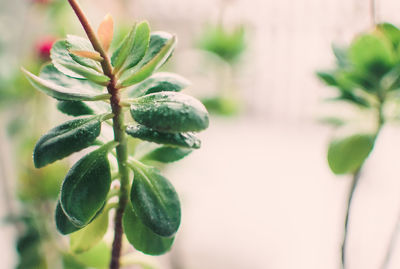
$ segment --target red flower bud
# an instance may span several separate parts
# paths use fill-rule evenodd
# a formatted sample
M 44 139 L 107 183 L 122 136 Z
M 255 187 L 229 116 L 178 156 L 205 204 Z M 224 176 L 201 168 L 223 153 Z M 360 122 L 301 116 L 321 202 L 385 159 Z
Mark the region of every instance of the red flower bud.
M 55 38 L 53 37 L 45 37 L 47 38 L 43 38 L 36 43 L 36 52 L 39 57 L 40 58 L 45 61 L 49 60 L 50 58 L 50 51 L 54 42 L 55 42 Z

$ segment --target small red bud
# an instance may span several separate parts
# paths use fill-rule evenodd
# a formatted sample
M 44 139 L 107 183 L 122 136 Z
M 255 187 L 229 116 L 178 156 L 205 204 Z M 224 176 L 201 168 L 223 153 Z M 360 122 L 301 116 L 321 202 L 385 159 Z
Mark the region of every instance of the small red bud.
M 40 58 L 45 61 L 49 60 L 50 58 L 50 51 L 54 42 L 55 42 L 55 38 L 53 37 L 47 37 L 39 40 L 36 44 L 36 52 L 39 57 Z

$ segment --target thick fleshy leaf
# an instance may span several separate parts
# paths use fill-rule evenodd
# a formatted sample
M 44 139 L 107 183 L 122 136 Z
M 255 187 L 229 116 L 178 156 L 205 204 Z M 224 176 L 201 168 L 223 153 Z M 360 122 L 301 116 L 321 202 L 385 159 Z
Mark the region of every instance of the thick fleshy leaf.
M 134 66 L 140 62 L 146 53 L 149 45 L 150 35 L 150 27 L 147 21 L 143 21 L 133 27 L 131 31 L 112 55 L 111 60 L 112 64 L 116 70 L 120 70 L 124 64 L 123 70 L 130 68 Z
M 164 132 L 181 132 L 200 131 L 206 129 L 209 124 L 208 112 L 202 103 L 193 97 L 181 93 L 171 92 L 161 92 L 143 96 L 133 100 L 130 109 L 132 117 L 139 123 L 154 130 Z
M 95 113 L 90 107 L 83 102 L 81 101 L 59 101 L 57 104 L 57 109 L 65 114 L 72 116 L 73 116 L 94 115 Z
M 156 143 L 161 144 L 176 146 L 188 148 L 193 148 L 198 149 L 201 145 L 201 141 L 191 133 L 168 133 L 156 131 L 146 127 L 142 125 L 137 125 L 133 126 L 127 126 L 126 133 L 133 137 L 143 140 Z
M 81 101 L 59 101 L 57 105 L 58 110 L 63 113 L 72 116 L 80 116 L 89 115 L 104 114 L 111 113 L 111 109 L 110 105 L 104 102 L 90 102 L 86 103 Z
M 328 158 L 328 163 L 333 173 L 338 174 L 342 174 L 353 173 L 359 169 L 366 159 L 373 148 L 374 144 L 374 136 L 366 134 L 357 134 L 341 139 L 337 139 L 332 141 L 329 146 L 327 160 Z
M 76 119 L 64 123 L 52 129 L 46 134 L 41 137 L 34 148 L 33 158 L 35 167 L 39 168 L 68 156 L 73 153 L 81 150 L 92 145 L 96 138 L 99 136 L 101 128 L 101 116 L 96 116 L 92 117 Z
M 94 70 L 97 72 L 102 73 L 101 65 L 98 61 L 81 56 L 74 53 L 72 52 L 80 51 L 84 51 L 89 52 L 100 55 L 95 51 L 90 42 L 87 38 L 85 38 L 73 35 L 67 35 L 66 44 L 69 53 L 71 57 L 76 63 Z
M 176 37 L 164 32 L 156 32 L 151 35 L 148 49 L 142 60 L 138 64 L 124 72 L 121 77 L 121 86 L 126 87 L 135 84 L 142 81 L 148 77 L 165 63 L 172 53 L 176 44 Z
M 107 269 L 109 265 L 111 258 L 111 250 L 109 246 L 104 242 L 101 242 L 95 246 L 88 251 L 80 254 L 75 254 L 73 257 L 78 261 L 88 267 L 92 269 L 92 268 L 97 269 Z
M 74 225 L 78 227 L 83 227 L 87 225 L 101 208 L 103 206 L 110 188 L 111 180 L 110 165 L 107 157 L 108 153 L 116 144 L 115 142 L 111 142 L 86 155 L 73 165 L 67 174 L 62 185 L 60 200 L 63 211 Z
M 107 93 L 102 94 L 88 93 L 83 93 L 77 89 L 72 89 L 57 85 L 54 81 L 46 80 L 42 78 L 36 76 L 24 69 L 22 69 L 28 79 L 33 86 L 46 94 L 59 100 L 84 101 L 89 101 L 104 100 L 109 99 L 110 95 Z M 52 66 L 48 65 L 42 70 L 42 74 L 48 73 L 49 75 L 52 74 L 56 75 Z
M 79 50 L 70 50 L 70 53 L 76 56 L 82 57 L 83 58 L 87 58 L 95 61 L 99 61 L 100 62 L 104 60 L 98 52 L 89 51 Z
M 124 69 L 128 69 L 133 67 L 137 65 L 143 58 L 145 56 L 149 46 L 150 36 L 150 27 L 147 21 L 144 21 L 139 23 L 138 22 L 135 32 L 133 43 L 130 52 L 127 57 L 125 62 Z
M 142 161 L 155 161 L 165 163 L 169 163 L 177 161 L 182 159 L 191 153 L 194 150 L 190 149 L 177 147 L 171 147 L 163 146 L 165 147 L 160 147 L 148 153 L 141 158 Z
M 66 235 L 77 231 L 82 228 L 80 228 L 75 226 L 67 217 L 62 209 L 60 202 L 58 201 L 55 213 L 55 221 L 57 229 L 61 234 Z
M 93 247 L 101 241 L 107 231 L 108 225 L 108 219 L 109 207 L 106 207 L 99 216 L 92 221 L 92 222 L 82 229 L 70 235 L 70 248 L 72 252 L 77 253 L 81 253 L 87 251 Z
M 77 56 L 72 58 L 71 54 L 68 49 L 75 50 L 77 48 L 72 47 L 70 43 L 64 40 L 56 42 L 52 47 L 50 56 L 55 67 L 61 72 L 69 76 L 77 78 L 86 78 L 89 80 L 101 85 L 107 85 L 109 81 L 108 77 L 98 71 L 97 72 L 91 64 L 99 65 L 96 61 L 89 59 Z
M 132 28 L 130 32 L 125 36 L 113 53 L 111 57 L 111 63 L 114 68 L 114 72 L 119 71 L 123 64 L 124 64 L 127 57 L 130 52 L 134 39 L 135 32 L 137 24 L 135 24 Z
M 113 38 L 114 28 L 114 24 L 112 16 L 108 13 L 103 20 L 99 25 L 97 33 L 103 48 L 106 52 L 109 49 L 111 42 Z
M 180 204 L 178 196 L 172 184 L 156 169 L 151 167 L 142 168 L 134 168 L 134 178 L 131 191 L 131 198 L 132 206 L 142 222 L 152 231 L 160 236 L 169 237 L 175 234 L 178 229 L 180 224 L 181 214 Z
M 368 75 L 372 75 L 378 78 L 390 70 L 393 65 L 393 54 L 391 49 L 390 44 L 382 39 L 370 34 L 365 34 L 358 37 L 351 45 L 349 52 L 349 57 L 352 63 L 357 70 L 362 73 Z
M 60 201 L 58 199 L 57 206 L 55 212 L 55 221 L 57 230 L 62 234 L 65 235 L 73 233 L 83 228 L 84 227 L 78 227 L 73 224 L 68 217 L 64 212 L 61 205 Z M 102 207 L 96 214 L 93 218 L 90 223 L 91 223 L 102 213 L 105 206 L 105 203 Z
M 130 88 L 129 96 L 133 97 L 137 97 L 149 94 L 158 92 L 167 91 L 178 92 L 190 85 L 190 82 L 184 78 L 178 75 L 171 73 L 164 72 L 160 72 L 153 75 L 145 80 L 139 84 L 135 85 L 131 90 Z
M 135 213 L 130 203 L 126 208 L 124 213 L 123 220 L 123 226 L 125 234 L 129 242 L 133 245 L 135 249 L 149 255 L 160 255 L 170 250 L 174 240 L 174 237 L 162 237 L 156 234 L 150 229 L 142 223 L 140 219 Z
M 74 89 L 74 91 L 81 93 L 85 93 L 89 94 L 91 93 L 106 92 L 105 86 L 101 86 L 86 79 L 79 79 L 67 76 L 61 72 L 56 68 L 55 68 L 53 64 L 46 64 L 41 70 L 39 77 L 46 80 L 51 81 L 59 86 L 66 87 L 64 88 Z

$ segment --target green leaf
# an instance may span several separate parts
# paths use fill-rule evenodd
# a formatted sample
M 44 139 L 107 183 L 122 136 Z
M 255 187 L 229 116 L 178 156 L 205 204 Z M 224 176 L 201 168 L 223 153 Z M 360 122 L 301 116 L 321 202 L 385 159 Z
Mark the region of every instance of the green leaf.
M 191 133 L 167 133 L 155 131 L 142 125 L 137 125 L 135 126 L 127 126 L 126 133 L 133 137 L 143 140 L 156 143 L 161 144 L 176 146 L 190 148 L 194 148 L 196 149 L 201 147 L 201 141 Z
M 318 123 L 326 125 L 329 125 L 335 127 L 340 127 L 345 125 L 346 123 L 347 122 L 343 119 L 338 117 L 322 117 L 318 119 Z
M 106 207 L 100 215 L 96 218 L 92 222 L 82 229 L 70 235 L 70 248 L 72 252 L 77 253 L 81 253 L 87 251 L 93 247 L 101 241 L 107 231 L 108 225 L 108 219 L 109 207 Z
M 400 29 L 399 29 L 395 26 L 389 23 L 381 23 L 376 26 L 376 30 L 375 30 L 379 37 L 379 34 L 383 34 L 391 43 L 395 49 L 399 46 L 400 42 Z
M 142 60 L 146 53 L 149 45 L 150 37 L 150 27 L 147 21 L 142 21 L 144 22 L 139 23 L 136 28 L 133 43 L 130 52 L 127 57 L 125 63 L 124 69 L 128 69 L 133 67 L 135 66 Z
M 332 50 L 336 58 L 337 65 L 341 68 L 346 68 L 350 66 L 351 65 L 348 58 L 348 48 L 341 46 L 338 45 L 333 43 L 332 46 Z
M 88 268 L 81 263 L 76 260 L 75 257 L 69 254 L 63 254 L 62 257 L 62 261 L 63 269 L 86 269 Z
M 61 205 L 60 201 L 58 200 L 56 209 L 55 214 L 55 219 L 56 227 L 59 232 L 64 235 L 70 234 L 82 229 L 84 227 L 77 227 L 72 223 L 68 217 L 64 212 Z M 92 222 L 102 213 L 105 206 L 105 202 L 102 207 L 96 214 L 93 218 L 90 223 Z
M 318 71 L 316 74 L 318 78 L 322 80 L 323 82 L 329 86 L 338 86 L 338 84 L 336 80 L 335 75 L 331 72 L 322 71 Z
M 74 256 L 65 253 L 65 254 L 62 255 L 62 261 L 63 269 L 86 269 L 88 268 L 81 263 L 76 260 Z
M 52 129 L 46 134 L 39 139 L 34 149 L 33 158 L 36 169 L 68 156 L 73 153 L 81 150 L 92 145 L 96 138 L 99 136 L 101 128 L 101 116 L 90 117 L 77 119 L 66 122 Z
M 82 65 L 74 60 L 71 56 L 68 49 L 68 43 L 64 40 L 60 40 L 55 43 L 52 47 L 50 57 L 51 55 L 52 62 L 57 69 L 61 72 L 68 76 L 76 78 L 85 78 L 101 85 L 105 85 L 109 82 L 109 78 L 103 74 L 97 71 Z
M 181 132 L 200 131 L 207 128 L 209 124 L 208 112 L 202 103 L 193 97 L 181 93 L 171 92 L 161 92 L 147 95 L 134 99 L 130 108 L 131 114 L 135 121 L 157 131 L 166 132 Z
M 96 52 L 88 39 L 73 35 L 67 35 L 66 45 L 68 49 L 68 51 L 85 51 Z M 100 63 L 91 59 L 83 57 L 78 56 L 72 53 L 69 53 L 72 59 L 76 62 L 81 65 L 92 69 L 98 72 L 101 72 L 101 67 Z
M 111 180 L 110 166 L 107 156 L 109 150 L 117 144 L 113 142 L 105 145 L 81 158 L 69 171 L 66 176 L 62 185 L 60 199 L 63 211 L 74 225 L 79 227 L 83 227 L 89 223 L 100 209 L 103 205 L 105 201 L 110 188 Z
M 366 159 L 372 150 L 374 145 L 374 136 L 366 134 L 357 134 L 341 139 L 337 139 L 332 141 L 329 146 L 327 160 L 328 158 L 328 163 L 333 173 L 338 174 L 344 174 L 353 173 L 359 169 Z
M 393 53 L 391 49 L 389 44 L 383 40 L 373 35 L 369 34 L 365 34 L 360 36 L 355 40 L 351 44 L 349 52 L 349 57 L 352 63 L 357 70 L 364 74 L 369 75 L 378 78 L 390 70 L 393 65 Z
M 397 65 L 381 79 L 380 84 L 382 88 L 387 89 L 387 91 L 396 90 L 400 87 L 400 65 Z
M 88 251 L 81 254 L 75 255 L 73 256 L 76 260 L 85 265 L 88 267 L 98 269 L 107 269 L 109 265 L 111 258 L 111 251 L 107 244 L 105 242 L 101 242 Z
M 150 27 L 147 21 L 143 21 L 133 27 L 131 31 L 124 39 L 116 50 L 113 54 L 111 58 L 111 62 L 114 67 L 118 70 L 124 65 L 124 69 L 130 68 L 136 65 L 144 56 L 148 48 L 150 36 Z
M 204 98 L 200 101 L 204 104 L 209 113 L 224 116 L 231 116 L 236 115 L 240 112 L 241 108 L 241 101 L 237 98 L 233 96 L 216 95 L 211 97 Z
M 143 156 L 140 161 L 155 161 L 165 163 L 169 163 L 177 161 L 182 159 L 188 155 L 194 150 L 190 149 L 176 147 L 159 147 Z
M 121 86 L 126 87 L 135 84 L 142 81 L 148 77 L 165 63 L 172 53 L 176 44 L 176 37 L 164 32 L 156 32 L 151 35 L 148 49 L 142 60 L 135 66 L 127 70 L 122 74 L 121 79 Z
M 174 235 L 178 229 L 180 224 L 181 214 L 180 204 L 178 196 L 172 184 L 156 169 L 152 167 L 141 168 L 133 167 L 135 172 L 131 192 L 131 198 L 132 206 L 142 222 L 152 231 L 160 236 L 169 237 Z
M 239 25 L 234 28 L 229 30 L 220 25 L 215 26 L 210 24 L 206 29 L 206 31 L 203 36 L 199 43 L 200 48 L 204 50 L 209 51 L 217 55 L 226 61 L 231 63 L 235 62 L 244 51 L 246 47 L 245 33 L 245 29 L 243 25 Z
M 106 89 L 105 87 L 92 82 L 86 79 L 79 79 L 67 76 L 61 72 L 52 64 L 46 64 L 41 70 L 39 77 L 45 80 L 51 81 L 59 86 L 71 89 L 77 89 L 74 91 L 81 93 L 85 93 L 90 94 L 97 93 L 103 91 L 103 93 Z
M 376 94 L 376 93 L 379 88 L 379 80 L 383 77 L 378 73 L 368 74 L 362 73 L 356 70 L 351 71 L 343 74 L 344 79 L 345 83 L 347 78 L 347 82 L 352 84 L 352 89 L 359 88 L 369 93 L 373 93 Z M 349 91 L 348 89 L 345 90 Z
M 80 228 L 75 226 L 67 217 L 62 209 L 60 202 L 58 201 L 55 213 L 55 221 L 57 229 L 61 234 L 66 235 L 77 231 L 82 228 Z
M 22 68 L 22 70 L 32 85 L 40 91 L 44 92 L 46 94 L 59 100 L 84 101 L 90 101 L 105 100 L 110 98 L 110 95 L 108 93 L 100 94 L 87 94 L 77 89 L 72 89 L 60 86 L 51 81 L 43 79 L 34 75 L 26 70 Z M 53 72 L 52 67 L 48 67 L 46 66 L 42 72 Z
M 160 255 L 170 250 L 174 240 L 174 237 L 162 237 L 156 234 L 150 229 L 142 223 L 140 219 L 135 213 L 130 203 L 126 208 L 123 217 L 123 228 L 127 238 L 129 242 L 133 245 L 135 249 L 144 253 L 148 255 Z
M 365 98 L 358 96 L 352 92 L 348 91 L 342 91 L 340 96 L 334 99 L 335 100 L 340 100 L 347 101 L 354 104 L 358 105 L 362 107 L 369 108 L 370 106 L 370 104 Z
M 72 116 L 73 116 L 94 115 L 95 113 L 92 109 L 83 102 L 81 101 L 59 101 L 57 104 L 57 109 L 63 113 Z
M 111 63 L 114 68 L 114 72 L 119 70 L 125 62 L 126 59 L 131 50 L 132 44 L 134 40 L 135 32 L 137 25 L 136 27 L 136 23 L 132 28 L 130 32 L 125 36 L 113 53 L 111 57 Z
M 130 91 L 129 96 L 132 97 L 137 97 L 149 94 L 158 92 L 167 91 L 178 92 L 190 85 L 190 82 L 184 78 L 178 75 L 171 73 L 164 72 L 160 72 L 153 75 L 145 80 L 139 84 L 135 85 Z

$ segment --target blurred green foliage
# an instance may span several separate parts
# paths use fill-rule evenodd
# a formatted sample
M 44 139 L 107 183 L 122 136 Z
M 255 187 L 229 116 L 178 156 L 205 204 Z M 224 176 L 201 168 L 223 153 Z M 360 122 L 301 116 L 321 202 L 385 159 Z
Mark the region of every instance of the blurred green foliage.
M 210 24 L 205 27 L 205 29 L 199 40 L 197 46 L 201 49 L 216 55 L 229 65 L 231 75 L 229 87 L 234 87 L 234 81 L 235 77 L 232 77 L 235 69 L 239 67 L 239 61 L 246 48 L 246 35 L 245 26 L 241 24 L 231 28 L 227 27 L 222 24 L 214 25 Z M 201 100 L 204 104 L 210 113 L 225 116 L 233 116 L 239 114 L 241 110 L 241 106 L 240 99 L 234 89 L 217 89 L 220 91 L 214 96 L 206 97 Z M 225 80 L 222 76 L 218 79 Z
M 400 53 L 399 46 L 400 30 L 394 26 L 388 23 L 383 23 L 378 25 L 370 32 L 361 34 L 354 39 L 348 48 L 333 46 L 333 52 L 336 58 L 336 67 L 330 70 L 317 72 L 317 76 L 326 84 L 337 90 L 338 96 L 332 100 L 341 101 L 346 101 L 358 106 L 366 108 L 376 107 L 381 102 L 385 99 L 393 97 L 395 92 L 400 86 Z
M 231 64 L 235 64 L 239 59 L 245 50 L 246 46 L 245 33 L 245 29 L 244 25 L 239 25 L 233 28 L 234 29 L 229 29 L 221 24 L 216 25 L 207 25 L 203 34 L 200 39 L 198 47 L 202 49 L 213 53 L 217 55 L 223 59 Z
M 240 104 L 239 100 L 232 96 L 217 96 L 215 97 L 203 98 L 202 101 L 205 106 L 210 113 L 214 113 L 220 115 L 227 116 L 231 116 L 239 114 L 240 110 Z
M 380 130 L 385 122 L 396 117 L 390 114 L 386 107 L 390 103 L 398 103 L 399 99 L 400 79 L 400 29 L 389 23 L 381 23 L 370 31 L 357 35 L 348 47 L 332 46 L 336 61 L 335 67 L 330 70 L 317 72 L 317 76 L 327 85 L 336 90 L 336 97 L 328 99 L 332 101 L 344 101 L 359 109 L 360 113 L 364 115 L 375 129 L 365 131 L 357 130 L 358 134 L 353 133 L 348 136 L 333 139 L 328 149 L 328 162 L 331 169 L 335 174 L 341 174 L 356 173 L 361 167 L 373 148 Z M 351 127 L 361 129 L 358 122 L 353 126 L 345 120 L 338 118 L 334 121 L 328 121 L 340 129 Z M 365 143 L 361 138 L 367 138 Z

